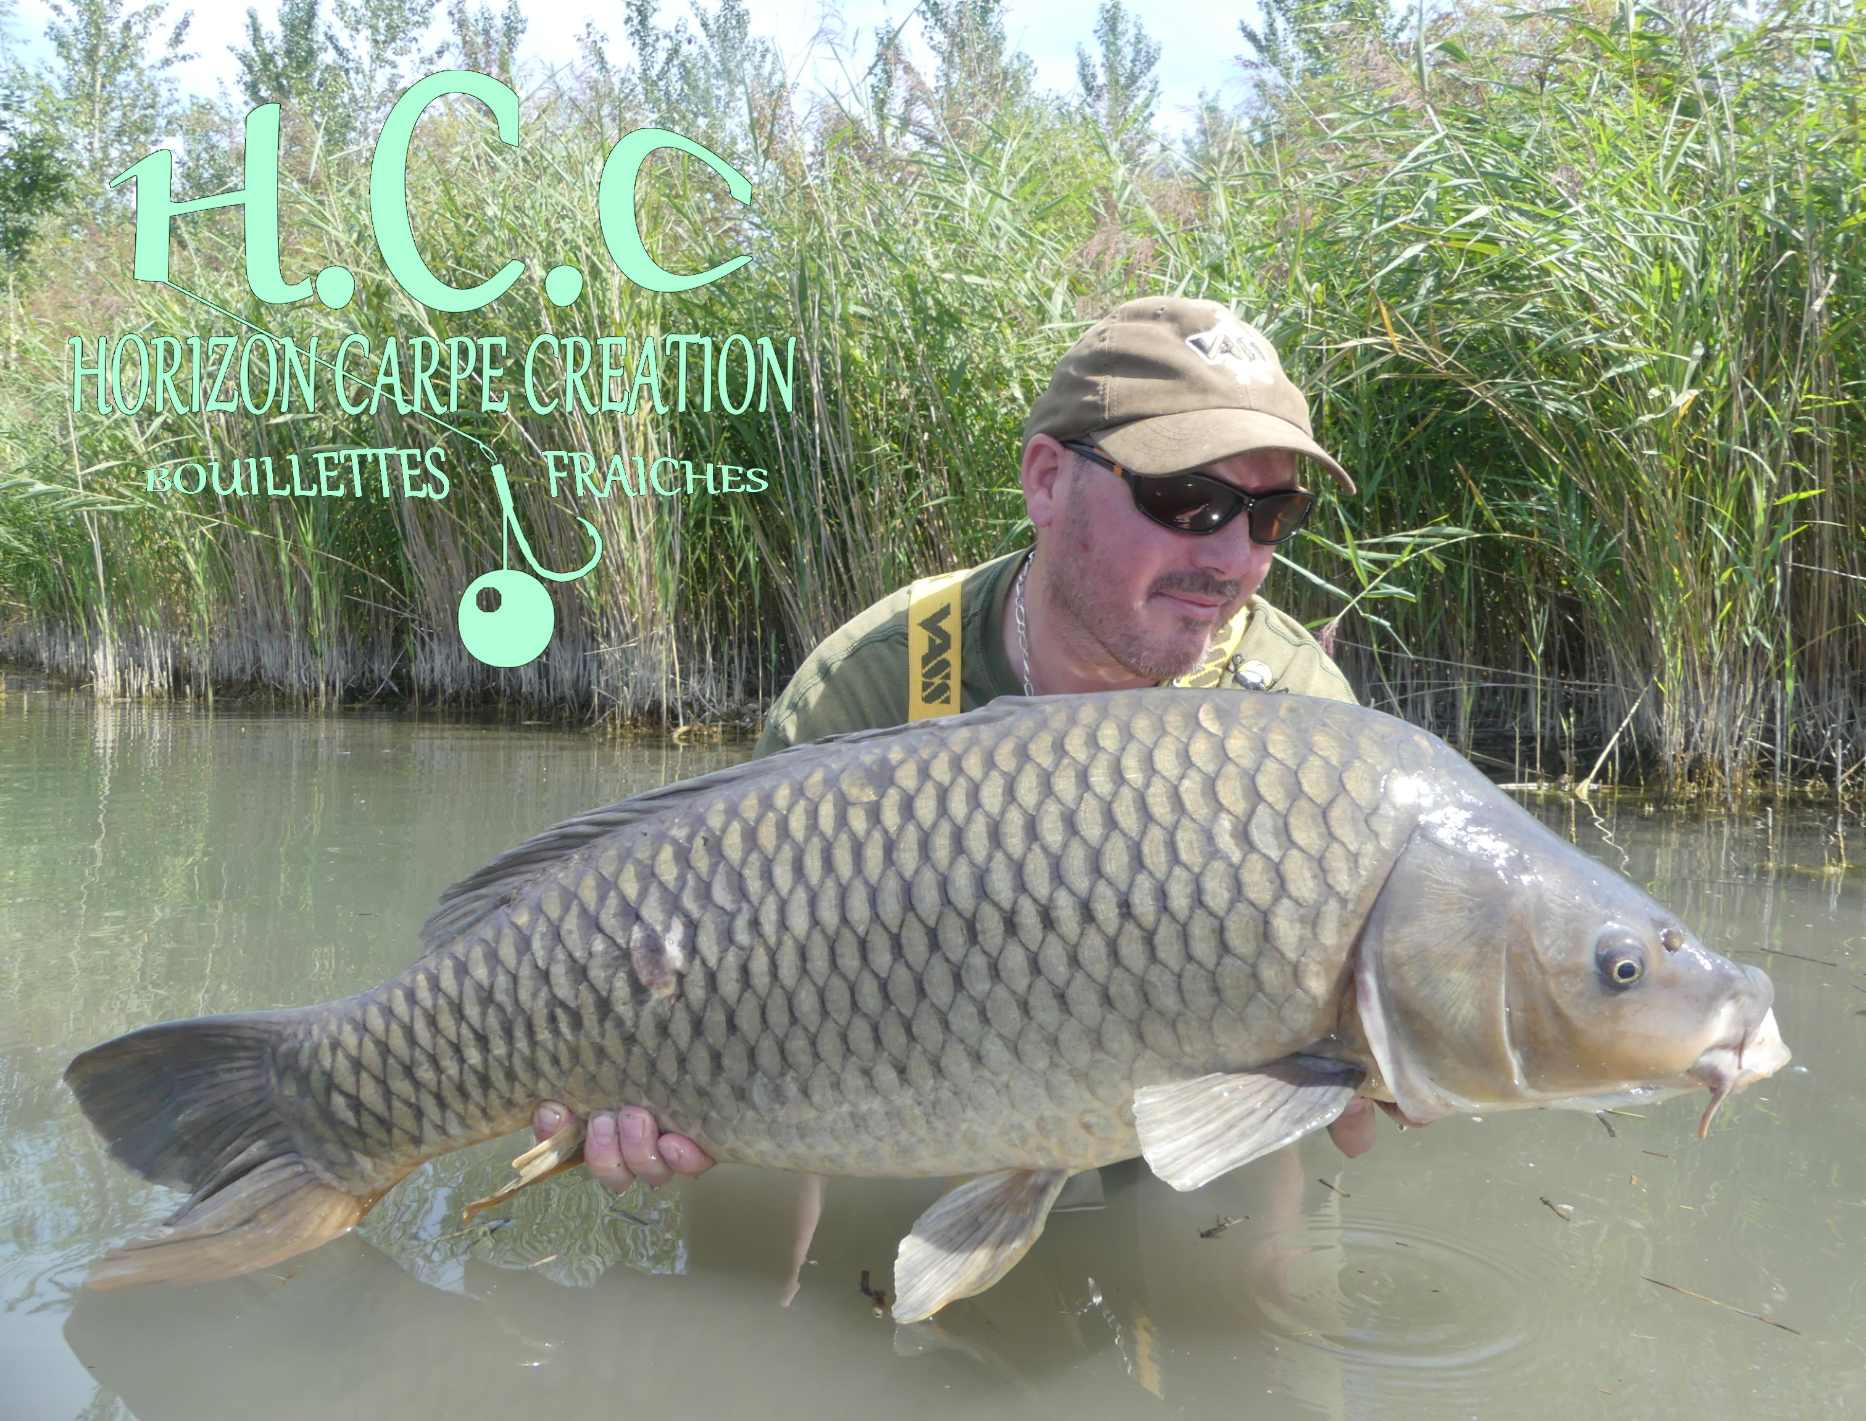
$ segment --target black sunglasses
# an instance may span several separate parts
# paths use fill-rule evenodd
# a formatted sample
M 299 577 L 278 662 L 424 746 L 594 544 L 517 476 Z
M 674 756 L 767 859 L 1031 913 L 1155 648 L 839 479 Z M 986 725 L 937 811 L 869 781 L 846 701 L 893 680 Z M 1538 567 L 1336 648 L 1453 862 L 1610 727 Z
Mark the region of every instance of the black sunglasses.
M 1218 532 L 1241 513 L 1249 513 L 1249 538 L 1258 545 L 1278 545 L 1296 536 L 1314 504 L 1314 494 L 1302 489 L 1279 490 L 1249 496 L 1221 480 L 1197 472 L 1143 477 L 1111 460 L 1092 445 L 1075 441 L 1062 441 L 1064 447 L 1115 473 L 1129 485 L 1136 508 L 1153 522 L 1178 532 L 1201 536 Z

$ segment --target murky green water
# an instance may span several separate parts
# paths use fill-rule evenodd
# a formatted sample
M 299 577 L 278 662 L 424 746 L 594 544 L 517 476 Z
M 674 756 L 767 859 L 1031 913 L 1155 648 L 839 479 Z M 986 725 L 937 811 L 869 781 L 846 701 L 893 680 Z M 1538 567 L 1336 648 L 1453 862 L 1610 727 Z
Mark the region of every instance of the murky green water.
M 176 1196 L 140 1183 L 105 1158 L 58 1080 L 76 1049 L 161 1018 L 323 1001 L 378 982 L 411 960 L 415 928 L 446 884 L 565 814 L 736 759 L 742 750 L 622 747 L 538 728 L 446 727 L 374 717 L 210 715 L 15 692 L 0 702 L 0 1421 L 88 1418 L 510 1418 L 530 1412 L 628 1414 L 941 1416 L 1479 1418 L 1855 1417 L 1866 1413 L 1866 1052 L 1866 876 L 1820 871 L 1841 854 L 1832 815 L 1700 823 L 1565 805 L 1549 811 L 1565 832 L 1685 913 L 1709 945 L 1770 970 L 1795 1067 L 1728 1105 L 1707 1143 L 1693 1137 L 1701 1095 L 1628 1117 L 1529 1112 L 1383 1134 L 1378 1149 L 1350 1165 L 1318 1138 L 1182 1196 L 1133 1166 L 1108 1172 L 1105 1209 L 1061 1215 L 1006 1282 L 917 1329 L 896 1331 L 859 1290 L 864 1269 L 885 1288 L 895 1245 L 938 1184 L 831 1180 L 793 1305 L 781 1310 L 802 1196 L 797 1179 L 728 1166 L 667 1195 L 611 1201 L 578 1174 L 520 1196 L 498 1229 L 458 1233 L 458 1205 L 503 1180 L 516 1140 L 449 1157 L 413 1175 L 352 1236 L 266 1274 L 197 1289 L 80 1294 L 84 1265 L 172 1209 Z M 1796 1334 L 1645 1280 L 1654 1278 L 1796 1329 Z

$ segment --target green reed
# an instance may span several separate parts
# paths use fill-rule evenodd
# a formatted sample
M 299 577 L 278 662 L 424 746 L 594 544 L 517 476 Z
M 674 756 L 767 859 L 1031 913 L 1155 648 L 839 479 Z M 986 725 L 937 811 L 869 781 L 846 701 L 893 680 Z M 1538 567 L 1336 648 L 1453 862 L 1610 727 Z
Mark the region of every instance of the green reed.
M 13 316 L 0 495 L 0 652 L 83 672 L 108 694 L 246 685 L 302 700 L 502 698 L 590 718 L 722 716 L 754 709 L 815 642 L 856 609 L 915 575 L 988 557 L 1024 537 L 1015 471 L 1020 423 L 1056 358 L 1092 318 L 1123 298 L 1164 289 L 1225 299 L 1276 338 L 1361 493 L 1333 501 L 1269 590 L 1325 632 L 1365 694 L 1525 778 L 1648 775 L 1672 787 L 1857 780 L 1861 764 L 1862 545 L 1855 465 L 1861 371 L 1857 17 L 1794 3 L 1755 20 L 1627 6 L 1572 9 L 1513 19 L 1477 4 L 1431 22 L 1425 55 L 1344 34 L 1332 72 L 1266 102 L 1249 128 L 1216 129 L 1186 157 L 1107 143 L 1085 114 L 1042 94 L 961 118 L 921 91 L 885 113 L 865 98 L 758 106 L 716 134 L 717 114 L 635 114 L 602 75 L 560 80 L 526 97 L 522 147 L 505 149 L 477 109 L 429 115 L 408 184 L 417 237 L 438 275 L 469 285 L 515 254 L 530 271 L 499 303 L 459 316 L 414 306 L 379 272 L 367 221 L 367 149 L 317 153 L 288 134 L 287 276 L 339 261 L 359 276 L 351 308 L 260 308 L 240 287 L 238 221 L 191 217 L 174 279 L 256 324 L 296 335 L 507 336 L 510 373 L 535 333 L 641 336 L 671 331 L 797 338 L 796 409 L 524 413 L 454 416 L 459 435 L 385 403 L 377 416 L 58 417 L 67 335 L 233 328 L 174 292 L 128 281 L 128 221 L 56 239 Z M 356 444 L 445 447 L 453 490 L 445 502 L 164 498 L 142 492 L 139 469 L 213 451 L 281 455 Z M 468 658 L 452 628 L 460 590 L 501 558 L 500 521 L 478 439 L 499 452 L 539 559 L 569 569 L 589 555 L 579 514 L 600 530 L 604 563 L 583 581 L 553 587 L 560 629 L 538 663 L 502 672 Z M 756 182 L 754 206 L 741 210 L 683 159 L 656 158 L 638 193 L 643 228 L 670 269 L 697 269 L 743 249 L 757 259 L 729 278 L 679 297 L 648 294 L 615 276 L 594 218 L 600 158 L 625 129 L 652 120 L 719 144 Z M 767 494 L 552 500 L 542 470 L 546 449 L 726 462 L 771 470 Z M 586 295 L 562 311 L 545 302 L 537 274 L 566 261 L 586 272 Z
M 1400 703 L 1440 727 L 1486 669 L 1518 672 L 1487 693 L 1492 746 L 1507 732 L 1561 753 L 1578 779 L 1621 722 L 1665 782 L 1736 785 L 1761 770 L 1781 781 L 1819 769 L 1850 775 L 1858 758 L 1861 540 L 1854 451 L 1860 366 L 1856 35 L 1810 7 L 1783 7 L 1750 27 L 1630 8 L 1517 19 L 1507 32 L 1482 10 L 1442 20 L 1425 77 L 1376 50 L 1346 53 L 1338 73 L 1288 103 L 1242 178 L 1208 175 L 1211 186 L 1275 195 L 1279 226 L 1267 231 L 1230 195 L 1231 233 L 1198 232 L 1180 247 L 1182 266 L 1242 284 L 1252 268 L 1270 268 L 1278 318 L 1325 361 L 1327 437 L 1364 484 L 1353 516 L 1364 527 L 1406 528 L 1431 512 L 1491 536 L 1469 546 L 1465 565 L 1364 654 L 1359 671 L 1418 685 L 1426 704 Z M 1446 676 L 1427 657 L 1473 666 Z

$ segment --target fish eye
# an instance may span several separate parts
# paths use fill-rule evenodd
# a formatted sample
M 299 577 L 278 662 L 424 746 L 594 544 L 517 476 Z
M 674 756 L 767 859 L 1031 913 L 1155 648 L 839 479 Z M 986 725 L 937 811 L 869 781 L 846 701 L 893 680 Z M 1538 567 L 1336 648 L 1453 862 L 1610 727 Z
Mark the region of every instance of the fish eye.
M 1596 966 L 1606 983 L 1616 989 L 1626 989 L 1638 983 L 1645 975 L 1646 963 L 1643 947 L 1634 935 L 1622 929 L 1604 934 L 1596 949 Z

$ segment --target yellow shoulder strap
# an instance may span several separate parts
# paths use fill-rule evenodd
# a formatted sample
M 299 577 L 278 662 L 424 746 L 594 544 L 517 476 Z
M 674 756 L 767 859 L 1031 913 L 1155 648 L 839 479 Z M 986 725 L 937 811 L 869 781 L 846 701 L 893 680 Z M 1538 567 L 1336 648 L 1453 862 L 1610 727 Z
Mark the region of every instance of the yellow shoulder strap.
M 908 700 L 910 721 L 956 714 L 961 711 L 962 658 L 961 602 L 964 579 L 971 570 L 965 569 L 915 582 L 911 587 L 908 614 Z
M 1173 686 L 1191 688 L 1212 688 L 1223 684 L 1228 667 L 1242 643 L 1251 618 L 1251 607 L 1246 603 L 1216 635 L 1206 657 L 1196 669 L 1170 682 Z

